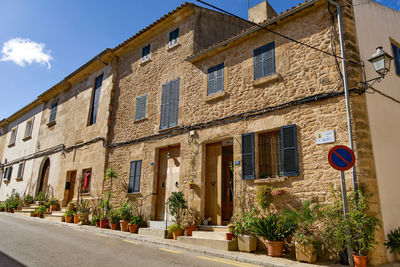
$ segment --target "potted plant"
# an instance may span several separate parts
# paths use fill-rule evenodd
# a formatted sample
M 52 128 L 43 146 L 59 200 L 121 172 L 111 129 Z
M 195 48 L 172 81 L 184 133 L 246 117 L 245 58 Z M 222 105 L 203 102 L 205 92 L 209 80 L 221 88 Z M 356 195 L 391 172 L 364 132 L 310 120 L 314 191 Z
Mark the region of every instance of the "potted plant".
M 100 227 L 103 228 L 107 228 L 109 223 L 108 214 L 111 209 L 110 201 L 111 195 L 111 191 L 107 191 L 105 197 L 105 198 L 100 201 L 99 206 L 100 207 L 102 211 L 100 217 Z
M 101 213 L 100 220 L 100 228 L 108 228 L 109 221 L 108 216 L 107 214 L 103 213 L 102 215 Z
M 35 199 L 36 203 L 36 205 L 44 205 L 44 203 L 46 200 L 46 196 L 44 192 L 40 191 L 36 197 Z
M 235 227 L 233 223 L 231 223 L 227 225 L 226 240 L 232 240 L 234 236 Z
M 133 206 L 126 202 L 118 209 L 120 220 L 120 225 L 121 231 L 123 231 L 127 232 L 128 230 L 128 224 L 132 216 L 132 212 Z
M 120 220 L 119 212 L 116 210 L 112 210 L 110 213 L 110 220 L 111 230 L 117 230 L 118 228 L 118 224 Z
M 24 200 L 25 205 L 30 206 L 28 205 L 33 203 L 33 196 L 29 194 L 25 196 L 23 200 Z
M 72 223 L 73 221 L 73 217 L 74 211 L 72 210 L 68 210 L 68 208 L 64 215 L 65 217 L 65 222 L 68 223 Z
M 47 211 L 47 208 L 43 205 L 41 205 L 36 211 L 36 212 L 38 215 L 38 217 L 43 218 L 43 214 Z
M 131 220 L 128 226 L 129 228 L 130 233 L 138 233 L 138 230 L 139 226 L 142 222 L 142 218 L 139 216 L 136 215 L 131 217 Z
M 173 234 L 173 239 L 176 240 L 179 236 L 183 236 L 184 231 L 184 227 L 175 223 L 175 224 L 169 226 L 168 228 L 168 232 Z
M 186 235 L 188 236 L 192 236 L 192 232 L 197 230 L 198 224 L 197 222 L 201 219 L 200 218 L 197 214 L 197 211 L 193 208 L 189 208 L 191 209 L 187 209 L 186 222 L 185 231 L 186 229 Z
M 172 231 L 175 241 L 178 236 L 184 235 L 183 234 L 184 227 L 182 226 L 184 213 L 187 208 L 186 203 L 183 192 L 172 192 L 170 197 L 167 199 L 167 203 L 169 210 L 174 222 L 175 222 L 174 227 L 168 228 L 170 233 Z
M 254 231 L 258 236 L 263 238 L 268 250 L 268 256 L 277 257 L 281 257 L 283 253 L 284 240 L 291 235 L 295 228 L 294 222 L 286 217 L 279 214 L 275 214 L 271 213 L 264 217 L 258 218 L 255 221 L 254 227 Z
M 387 235 L 387 241 L 384 243 L 387 248 L 391 250 L 391 253 L 397 253 L 400 257 L 400 227 L 397 228 L 397 229 L 390 231 Z
M 317 257 L 316 248 L 320 246 L 319 233 L 319 229 L 317 225 L 318 220 L 321 216 L 320 207 L 319 205 L 314 205 L 307 199 L 299 210 L 292 209 L 283 211 L 283 215 L 288 217 L 290 219 L 296 224 L 296 229 L 293 238 L 295 242 L 296 260 L 303 262 L 314 263 Z
M 234 233 L 238 239 L 238 245 L 239 251 L 246 252 L 252 252 L 256 250 L 257 244 L 257 237 L 253 235 L 254 231 L 254 226 L 257 218 L 256 211 L 258 210 L 254 209 L 249 212 L 245 212 L 242 217 L 236 216 L 234 226 Z
M 376 228 L 380 225 L 380 221 L 373 215 L 369 213 L 369 207 L 368 198 L 372 195 L 366 193 L 364 189 L 363 189 L 350 193 L 348 200 L 349 208 L 348 216 L 345 220 L 347 224 L 348 229 L 350 229 L 350 233 L 346 235 L 348 242 L 351 242 L 354 263 L 356 267 L 367 266 L 367 255 L 369 251 L 373 250 L 377 242 L 375 239 L 375 234 Z
M 100 221 L 99 222 L 99 217 L 95 215 L 94 214 L 91 220 L 91 225 L 98 227 L 99 227 Z
M 85 225 L 89 224 L 89 218 L 90 210 L 89 201 L 86 201 L 82 200 L 80 204 L 78 209 L 80 221 L 81 221 L 83 225 Z
M 4 212 L 4 204 L 2 203 L 0 203 L 0 212 Z
M 50 212 L 57 211 L 58 209 L 58 205 L 59 203 L 57 199 L 55 198 L 51 198 L 49 202 L 50 206 Z

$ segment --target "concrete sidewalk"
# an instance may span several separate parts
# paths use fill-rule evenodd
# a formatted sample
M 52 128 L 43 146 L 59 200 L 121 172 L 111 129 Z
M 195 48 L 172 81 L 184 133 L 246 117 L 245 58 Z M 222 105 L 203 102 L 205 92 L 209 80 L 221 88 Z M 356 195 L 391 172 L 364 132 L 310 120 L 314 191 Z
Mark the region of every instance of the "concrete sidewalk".
M 47 224 L 55 224 L 60 226 L 78 229 L 83 231 L 97 233 L 116 238 L 121 238 L 153 245 L 159 247 L 173 249 L 204 255 L 232 260 L 255 265 L 264 266 L 284 267 L 291 266 L 299 267 L 328 266 L 341 266 L 343 265 L 325 264 L 324 263 L 310 264 L 302 263 L 284 258 L 278 258 L 270 257 L 265 254 L 246 253 L 235 251 L 224 251 L 211 249 L 206 247 L 196 246 L 180 243 L 174 240 L 168 239 L 159 239 L 151 237 L 107 229 L 103 229 L 91 226 L 82 226 L 75 224 L 69 224 L 61 222 L 55 222 L 33 217 L 27 217 L 9 213 L 1 212 L 0 216 L 5 216 L 16 217 Z

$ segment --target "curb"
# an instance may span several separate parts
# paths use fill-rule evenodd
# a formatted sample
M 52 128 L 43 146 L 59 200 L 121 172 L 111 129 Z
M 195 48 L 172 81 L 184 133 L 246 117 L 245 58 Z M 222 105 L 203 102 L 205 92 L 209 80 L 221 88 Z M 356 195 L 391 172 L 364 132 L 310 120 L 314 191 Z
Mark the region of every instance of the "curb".
M 19 218 L 27 220 L 39 222 L 47 224 L 59 225 L 65 227 L 76 229 L 87 232 L 100 233 L 110 237 L 122 238 L 154 245 L 158 247 L 180 249 L 178 250 L 209 256 L 232 260 L 240 262 L 262 266 L 281 267 L 295 266 L 298 267 L 335 266 L 342 266 L 340 265 L 327 265 L 317 264 L 319 265 L 302 263 L 284 258 L 278 258 L 270 257 L 264 254 L 259 254 L 247 253 L 236 251 L 226 251 L 214 250 L 207 247 L 197 246 L 180 243 L 174 240 L 166 239 L 160 239 L 124 232 L 107 229 L 103 229 L 91 226 L 86 226 L 69 223 L 49 221 L 44 219 L 33 217 L 22 216 L 10 213 L 1 212 L 0 215 Z

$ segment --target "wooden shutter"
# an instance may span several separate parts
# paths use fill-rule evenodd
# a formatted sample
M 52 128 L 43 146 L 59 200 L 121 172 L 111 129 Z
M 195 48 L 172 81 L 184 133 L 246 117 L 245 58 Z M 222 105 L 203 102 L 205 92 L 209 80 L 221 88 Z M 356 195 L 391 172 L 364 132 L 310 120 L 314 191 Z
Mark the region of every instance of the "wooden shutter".
M 18 170 L 17 177 L 18 178 L 22 177 L 23 169 L 24 164 L 22 163 L 20 163 L 19 166 Z
M 140 183 L 141 169 L 142 161 L 140 160 L 141 161 L 136 161 L 135 175 L 134 184 L 134 192 L 140 192 Z
M 393 56 L 395 64 L 396 72 L 399 76 L 400 74 L 400 48 L 393 44 L 392 43 Z
M 179 102 L 179 91 L 180 79 L 178 79 L 171 82 L 171 87 L 170 108 L 169 117 L 168 128 L 176 126 L 178 123 Z
M 271 44 L 266 45 L 265 51 L 265 55 L 263 59 L 263 63 L 264 75 L 262 76 L 266 76 L 275 73 L 275 59 L 274 42 L 270 43 Z
M 147 95 L 144 95 L 137 98 L 136 99 L 136 105 L 135 116 L 135 120 L 139 120 L 145 118 L 146 116 L 146 111 Z
M 250 180 L 255 179 L 255 171 L 254 150 L 254 133 L 248 133 L 242 135 L 242 179 L 245 180 Z
M 215 67 L 211 67 L 213 68 L 208 69 L 208 74 L 207 91 L 207 95 L 211 95 L 215 93 L 216 89 L 215 88 L 215 82 L 216 78 Z
M 7 180 L 11 180 L 12 173 L 13 167 L 9 167 L 8 170 L 7 176 Z
M 220 92 L 224 90 L 224 63 L 218 65 L 216 69 L 216 81 L 215 92 Z
M 265 54 L 265 47 L 261 47 L 254 50 L 254 78 L 255 80 L 260 78 L 264 76 L 263 71 L 263 58 Z
M 98 107 L 100 96 L 103 78 L 103 74 L 96 78 L 95 83 L 95 87 L 93 93 L 93 98 L 91 108 L 91 114 L 90 125 L 92 125 L 96 123 L 97 119 Z
M 133 193 L 134 191 L 134 185 L 135 173 L 136 165 L 136 161 L 134 161 L 130 163 L 130 173 L 129 180 L 128 193 Z
M 57 112 L 58 102 L 57 102 L 53 104 L 52 103 L 51 109 L 50 118 L 49 122 L 51 122 L 55 121 Z
M 162 97 L 161 106 L 160 125 L 160 129 L 164 129 L 168 128 L 169 109 L 169 105 L 170 83 L 166 84 L 165 83 L 162 87 Z
M 299 176 L 298 157 L 297 142 L 296 125 L 289 125 L 281 127 L 282 152 L 283 168 L 283 175 L 288 176 Z

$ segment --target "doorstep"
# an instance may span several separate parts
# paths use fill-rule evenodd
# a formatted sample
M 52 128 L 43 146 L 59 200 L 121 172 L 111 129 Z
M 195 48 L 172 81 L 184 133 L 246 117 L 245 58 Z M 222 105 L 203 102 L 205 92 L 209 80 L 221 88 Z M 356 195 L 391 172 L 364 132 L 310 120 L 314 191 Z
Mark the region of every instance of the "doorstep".
M 285 258 L 275 258 L 267 256 L 265 253 L 247 253 L 235 251 L 226 251 L 184 243 L 169 239 L 162 239 L 136 234 L 131 234 L 128 232 L 124 232 L 107 229 L 103 229 L 92 226 L 69 224 L 62 222 L 55 222 L 33 217 L 28 217 L 10 213 L 0 212 L 0 216 L 16 217 L 27 220 L 56 225 L 77 229 L 83 231 L 103 234 L 111 237 L 115 237 L 134 240 L 146 244 L 150 244 L 164 248 L 177 249 L 183 251 L 215 257 L 233 260 L 261 266 L 278 267 L 289 267 L 287 266 L 301 267 L 341 266 L 342 265 L 326 264 L 317 264 L 319 265 L 302 263 Z

